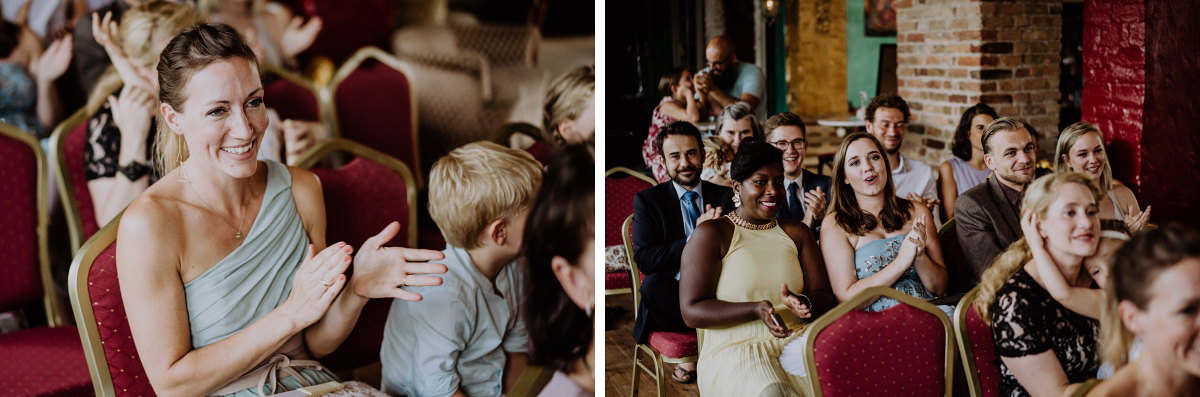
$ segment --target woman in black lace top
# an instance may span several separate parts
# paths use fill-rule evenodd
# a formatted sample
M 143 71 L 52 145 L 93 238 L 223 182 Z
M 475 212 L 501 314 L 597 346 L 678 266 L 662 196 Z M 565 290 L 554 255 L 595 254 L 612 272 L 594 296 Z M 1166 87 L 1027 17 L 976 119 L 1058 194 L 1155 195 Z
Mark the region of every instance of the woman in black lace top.
M 1021 208 L 1034 211 L 1042 221 L 1038 228 L 1040 236 L 1027 236 L 1017 241 L 998 257 L 982 277 L 977 307 L 983 318 L 990 322 L 1001 372 L 1000 396 L 1064 396 L 1079 383 L 1095 376 L 1099 366 L 1096 338 L 1098 326 L 1097 321 L 1072 311 L 1053 299 L 1042 284 L 1042 277 L 1034 263 L 1026 238 L 1041 238 L 1055 265 L 1067 282 L 1075 287 L 1089 287 L 1094 282 L 1082 266 L 1083 259 L 1093 254 L 1098 246 L 1100 227 L 1097 206 L 1100 190 L 1086 175 L 1076 173 L 1059 173 L 1040 178 L 1026 189 Z

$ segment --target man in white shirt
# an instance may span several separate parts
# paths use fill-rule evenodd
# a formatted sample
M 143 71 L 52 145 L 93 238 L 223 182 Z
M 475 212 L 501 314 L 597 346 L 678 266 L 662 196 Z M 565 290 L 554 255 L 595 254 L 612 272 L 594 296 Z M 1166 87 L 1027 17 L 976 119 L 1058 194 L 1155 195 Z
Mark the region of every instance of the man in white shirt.
M 925 204 L 934 215 L 937 222 L 937 206 L 940 202 L 937 197 L 936 188 L 936 172 L 929 166 L 906 156 L 900 153 L 906 127 L 911 115 L 906 101 L 896 94 L 887 93 L 876 96 L 868 103 L 866 113 L 866 130 L 877 138 L 883 145 L 887 153 L 889 163 L 892 168 L 891 173 L 897 196 Z

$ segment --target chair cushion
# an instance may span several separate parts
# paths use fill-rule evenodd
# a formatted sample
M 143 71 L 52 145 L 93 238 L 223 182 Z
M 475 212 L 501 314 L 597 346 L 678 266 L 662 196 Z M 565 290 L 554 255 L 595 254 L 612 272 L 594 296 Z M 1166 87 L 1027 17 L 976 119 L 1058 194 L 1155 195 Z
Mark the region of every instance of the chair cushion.
M 283 78 L 278 78 L 264 87 L 265 92 L 264 99 L 268 106 L 278 112 L 281 120 L 291 119 L 309 121 L 320 121 L 320 105 L 315 93 L 305 87 Z
M 103 344 L 104 355 L 107 361 L 115 390 L 118 396 L 150 396 L 155 395 L 147 378 L 131 334 L 120 290 L 115 258 L 115 242 L 105 249 L 94 261 L 88 275 L 88 289 L 100 339 Z
M 973 354 L 982 392 L 982 397 L 999 397 L 999 387 L 1001 378 L 991 330 L 989 325 L 983 321 L 973 304 L 966 316 L 967 337 Z
M 68 326 L 63 327 L 31 329 L 0 335 L 0 385 L 4 395 L 52 396 L 72 396 L 95 395 L 77 328 Z
M 681 358 L 698 355 L 698 340 L 695 331 L 680 332 L 652 331 L 650 335 L 649 342 L 650 346 L 652 347 L 665 357 L 674 358 Z
M 883 311 L 873 312 L 854 310 L 844 315 L 817 335 L 814 345 L 814 353 L 820 385 L 825 396 L 929 396 L 940 395 L 944 392 L 945 378 L 945 346 L 947 334 L 943 324 L 934 314 L 901 303 Z
M 631 280 L 628 271 L 613 271 L 611 272 L 605 272 L 605 289 L 610 290 L 624 288 L 631 288 Z
M 621 271 L 627 271 L 630 267 L 628 256 L 624 245 L 615 245 L 605 247 L 605 268 L 606 272 Z
M 623 244 L 621 233 L 621 226 L 625 219 L 634 212 L 633 201 L 635 194 L 640 191 L 654 186 L 639 178 L 626 176 L 621 178 L 611 177 L 605 177 L 605 230 L 604 245 L 607 246 Z
M 0 263 L 0 312 L 8 311 L 39 302 L 43 295 L 38 247 L 38 210 L 37 203 L 38 179 L 36 151 L 26 143 L 0 134 L 0 226 L 0 252 L 4 252 L 4 258 Z
M 417 160 L 417 149 L 413 144 L 415 134 L 413 121 L 416 116 L 413 112 L 412 89 L 409 78 L 399 71 L 379 61 L 367 59 L 335 87 L 334 97 L 341 136 L 396 158 L 407 165 L 415 175 L 419 175 L 421 165 Z

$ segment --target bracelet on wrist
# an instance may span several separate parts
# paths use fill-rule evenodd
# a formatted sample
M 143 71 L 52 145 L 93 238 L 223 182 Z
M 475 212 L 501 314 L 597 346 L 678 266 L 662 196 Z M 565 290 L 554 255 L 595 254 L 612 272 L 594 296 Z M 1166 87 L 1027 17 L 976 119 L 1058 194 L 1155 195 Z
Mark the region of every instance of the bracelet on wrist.
M 122 174 L 131 181 L 136 181 L 147 175 L 151 169 L 147 166 L 135 161 L 133 161 L 126 165 L 118 166 L 118 172 Z

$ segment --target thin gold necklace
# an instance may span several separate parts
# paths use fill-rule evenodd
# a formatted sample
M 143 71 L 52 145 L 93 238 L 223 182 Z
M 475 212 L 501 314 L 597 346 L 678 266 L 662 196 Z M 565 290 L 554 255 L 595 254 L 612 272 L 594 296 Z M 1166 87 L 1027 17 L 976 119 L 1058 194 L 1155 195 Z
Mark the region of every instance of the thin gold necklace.
M 179 181 L 187 183 L 193 192 L 209 210 L 213 215 L 219 219 L 229 227 L 235 231 L 235 237 L 237 240 L 241 240 L 243 236 L 239 228 L 244 224 L 244 218 L 248 210 L 244 211 L 238 226 L 237 228 L 234 227 L 217 214 L 213 208 L 207 204 L 194 188 L 194 186 L 187 177 L 186 170 L 181 162 L 179 167 L 185 178 Z
M 738 211 L 734 210 L 725 216 L 732 221 L 736 225 L 751 230 L 767 230 L 776 226 L 777 222 L 776 218 L 771 218 L 770 221 L 764 224 L 754 224 L 743 218 L 738 213 Z

